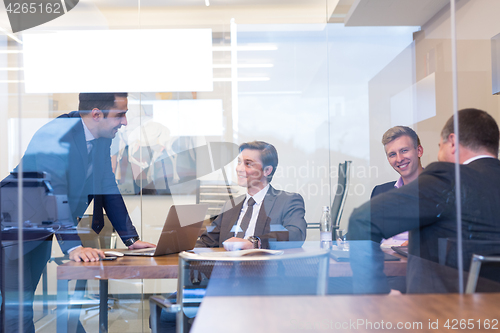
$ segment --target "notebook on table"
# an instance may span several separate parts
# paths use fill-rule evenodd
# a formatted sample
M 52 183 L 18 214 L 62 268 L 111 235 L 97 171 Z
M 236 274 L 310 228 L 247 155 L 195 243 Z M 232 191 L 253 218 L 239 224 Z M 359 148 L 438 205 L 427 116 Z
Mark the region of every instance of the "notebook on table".
M 201 228 L 208 209 L 208 204 L 192 204 L 190 205 L 172 205 L 169 211 L 165 222 L 156 248 L 151 248 L 123 251 L 124 255 L 129 256 L 149 256 L 151 257 L 171 254 L 193 249 L 195 245 Z

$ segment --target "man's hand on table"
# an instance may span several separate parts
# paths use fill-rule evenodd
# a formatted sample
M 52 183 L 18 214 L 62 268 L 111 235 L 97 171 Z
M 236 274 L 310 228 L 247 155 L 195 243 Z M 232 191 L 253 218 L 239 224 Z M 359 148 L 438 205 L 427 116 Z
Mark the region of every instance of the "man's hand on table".
M 133 249 L 153 248 L 157 246 L 156 245 L 151 243 L 138 240 L 135 243 L 128 247 L 128 249 L 132 250 Z
M 105 257 L 105 255 L 103 251 L 97 249 L 86 247 L 79 247 L 72 250 L 69 254 L 69 258 L 74 261 L 79 262 L 81 261 L 86 262 L 93 262 L 101 260 L 99 259 Z
M 232 237 L 223 242 L 223 245 L 226 251 L 235 251 L 240 250 L 253 249 L 255 245 L 251 242 L 245 239 L 234 237 Z

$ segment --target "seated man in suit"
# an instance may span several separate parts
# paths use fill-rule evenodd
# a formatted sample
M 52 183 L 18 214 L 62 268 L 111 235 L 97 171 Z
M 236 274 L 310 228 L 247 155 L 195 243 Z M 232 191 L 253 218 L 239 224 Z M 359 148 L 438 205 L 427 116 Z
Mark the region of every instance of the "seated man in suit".
M 399 188 L 404 185 L 414 181 L 423 170 L 420 159 L 423 154 L 423 148 L 420 143 L 420 139 L 415 131 L 409 127 L 403 126 L 395 126 L 386 131 L 382 138 L 382 143 L 384 147 L 387 159 L 389 163 L 400 176 L 398 180 L 375 186 L 370 197 L 372 198 L 377 195 L 388 191 L 395 188 Z M 389 244 L 406 246 L 408 238 L 407 231 L 383 242 Z
M 382 143 L 384 147 L 387 159 L 389 163 L 400 176 L 398 180 L 375 186 L 371 194 L 371 198 L 394 188 L 398 188 L 415 180 L 423 170 L 420 159 L 423 154 L 423 148 L 420 143 L 420 139 L 414 130 L 405 126 L 395 126 L 386 131 L 382 138 Z
M 126 115 L 128 102 L 126 93 L 80 93 L 79 98 L 79 110 L 62 115 L 40 128 L 32 138 L 22 159 L 22 172 L 45 172 L 48 176 L 54 195 L 67 196 L 69 227 L 53 225 L 62 251 L 75 261 L 97 261 L 105 255 L 101 250 L 82 246 L 78 235 L 71 232 L 85 212 L 90 202 L 94 200 L 94 210 L 92 228 L 98 234 L 104 225 L 103 208 L 125 245 L 132 249 L 151 247 L 156 245 L 139 240 L 138 234 L 130 219 L 123 198 L 118 190 L 111 164 L 110 149 L 111 142 L 120 127 L 127 124 Z M 24 308 L 23 319 L 25 332 L 34 332 L 32 304 L 35 290 L 43 270 L 50 257 L 52 245 L 51 238 L 41 242 L 36 248 L 24 253 Z M 5 259 L 2 263 L 4 282 L 6 293 L 6 332 L 18 332 L 18 302 L 17 298 L 19 257 L 15 256 Z M 40 225 L 42 221 L 31 221 Z M 11 202 L 17 202 L 17 198 L 13 198 Z M 5 179 L 13 178 L 12 174 Z M 83 329 L 80 324 L 79 331 Z
M 304 201 L 300 194 L 286 192 L 274 189 L 270 184 L 278 164 L 278 156 L 277 151 L 273 145 L 260 141 L 247 142 L 239 146 L 238 164 L 236 169 L 238 184 L 247 189 L 246 195 L 234 199 L 235 204 L 231 201 L 226 202 L 220 214 L 200 237 L 196 243 L 196 247 L 221 247 L 225 246 L 228 250 L 249 249 L 269 246 L 268 241 L 272 239 L 303 242 L 306 237 L 306 227 Z M 160 328 L 161 332 L 175 332 L 176 324 L 174 314 L 161 311 Z M 287 231 L 273 232 L 274 226 Z M 175 293 L 169 296 L 170 301 L 175 301 Z M 185 316 L 185 320 L 190 324 L 192 320 Z
M 270 184 L 278 164 L 278 155 L 274 146 L 263 141 L 255 141 L 240 145 L 240 153 L 236 170 L 239 185 L 247 188 L 247 194 L 235 199 L 236 203 L 233 208 L 231 201 L 226 202 L 220 214 L 197 242 L 197 247 L 222 247 L 225 241 L 227 247 L 234 248 L 228 243 L 238 243 L 237 249 L 247 249 L 258 247 L 262 237 L 263 246 L 267 246 L 267 241 L 271 239 L 294 241 L 304 241 L 306 237 L 306 227 L 304 201 L 300 194 L 286 192 L 274 189 Z M 283 227 L 288 232 L 273 232 L 274 226 Z
M 400 188 L 378 195 L 354 211 L 350 218 L 349 235 L 351 241 L 351 266 L 353 273 L 353 288 L 356 293 L 382 293 L 389 292 L 386 276 L 383 271 L 384 263 L 379 244 L 382 238 L 388 238 L 409 229 L 409 253 L 406 280 L 408 293 L 431 293 L 458 292 L 458 271 L 454 268 L 440 264 L 439 256 L 442 239 L 457 239 L 457 219 L 455 161 L 458 154 L 460 178 L 461 233 L 463 241 L 500 241 L 500 163 L 498 153 L 500 136 L 497 123 L 487 112 L 475 109 L 465 109 L 458 112 L 459 136 L 454 133 L 453 116 L 448 120 L 442 131 L 439 145 L 438 162 L 432 163 L 418 176 L 417 180 Z M 470 262 L 470 258 L 464 258 L 464 263 Z

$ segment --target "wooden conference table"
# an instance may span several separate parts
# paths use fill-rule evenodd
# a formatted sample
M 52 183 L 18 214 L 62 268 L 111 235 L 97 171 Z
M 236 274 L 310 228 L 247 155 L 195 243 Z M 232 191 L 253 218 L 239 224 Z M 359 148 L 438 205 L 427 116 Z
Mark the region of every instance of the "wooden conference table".
M 178 277 L 178 254 L 173 254 L 156 257 L 141 257 L 125 256 L 113 261 L 104 261 L 84 263 L 71 261 L 57 267 L 57 273 L 58 286 L 57 299 L 58 306 L 57 313 L 57 333 L 63 333 L 69 332 L 68 325 L 68 280 L 99 280 L 99 295 L 100 299 L 99 320 L 99 332 L 107 332 L 108 322 L 108 279 L 161 279 Z M 383 250 L 393 255 L 400 257 L 401 261 L 386 261 L 384 270 L 387 276 L 406 276 L 406 258 L 399 256 L 391 250 Z M 348 277 L 353 275 L 348 262 L 338 262 L 332 259 L 330 262 L 329 277 Z M 196 253 L 218 251 L 224 251 L 224 249 L 211 249 L 195 248 Z M 296 248 L 294 249 L 285 249 L 285 253 L 308 251 L 310 248 Z
M 500 329 L 498 305 L 500 298 L 500 293 L 461 294 L 396 295 L 332 296 L 315 297 L 311 296 L 254 296 L 220 297 L 208 296 L 204 298 L 190 333 L 234 333 L 236 328 L 238 333 L 270 332 L 274 333 L 305 332 L 402 332 L 424 332 L 459 331 L 472 332 L 496 330 Z M 250 325 L 241 324 L 248 322 L 249 315 L 259 320 L 252 320 Z

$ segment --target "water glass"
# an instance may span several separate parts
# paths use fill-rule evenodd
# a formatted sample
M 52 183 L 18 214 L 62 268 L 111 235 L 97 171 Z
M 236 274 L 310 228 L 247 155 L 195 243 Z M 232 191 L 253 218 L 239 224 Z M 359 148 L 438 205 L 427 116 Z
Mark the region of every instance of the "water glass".
M 338 229 L 335 231 L 336 237 L 336 241 L 338 250 L 349 251 L 349 245 L 346 237 L 347 231 L 348 230 L 342 229 Z

